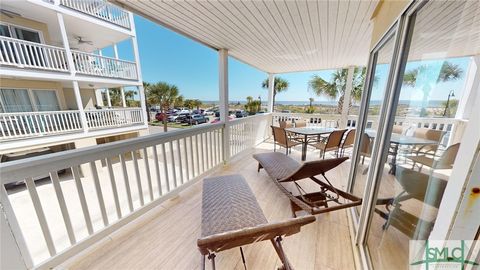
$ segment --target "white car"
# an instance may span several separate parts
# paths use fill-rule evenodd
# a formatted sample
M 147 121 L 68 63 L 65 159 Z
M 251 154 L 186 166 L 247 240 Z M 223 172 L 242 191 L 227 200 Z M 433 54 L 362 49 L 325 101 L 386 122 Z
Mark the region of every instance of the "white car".
M 184 109 L 177 111 L 177 114 L 187 114 L 191 113 L 190 110 Z
M 210 110 L 206 110 L 204 113 L 204 115 L 209 116 L 216 114 L 215 113 L 215 112 Z

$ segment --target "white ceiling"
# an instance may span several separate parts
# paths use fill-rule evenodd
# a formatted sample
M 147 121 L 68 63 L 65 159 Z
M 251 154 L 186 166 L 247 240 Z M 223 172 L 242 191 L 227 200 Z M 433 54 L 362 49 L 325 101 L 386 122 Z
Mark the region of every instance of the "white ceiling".
M 158 0 L 113 0 L 115 3 L 215 49 L 224 48 L 229 49 L 230 55 L 244 62 L 267 72 L 278 73 L 339 68 L 354 65 L 361 66 L 366 65 L 368 59 L 372 27 L 370 19 L 379 0 L 331 0 L 327 1 L 297 0 L 274 1 L 270 0 L 241 1 L 213 0 L 190 1 Z

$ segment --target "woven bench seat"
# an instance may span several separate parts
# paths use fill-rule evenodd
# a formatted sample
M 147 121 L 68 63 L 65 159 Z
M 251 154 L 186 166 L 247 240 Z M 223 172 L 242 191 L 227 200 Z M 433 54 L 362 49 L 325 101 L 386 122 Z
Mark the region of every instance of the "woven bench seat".
M 291 269 L 291 268 L 281 246 L 281 237 L 290 235 L 299 232 L 301 226 L 315 221 L 315 217 L 309 216 L 294 218 L 279 222 L 269 223 L 265 217 L 253 193 L 244 178 L 240 175 L 229 175 L 204 179 L 203 185 L 202 204 L 202 221 L 201 238 L 196 241 L 202 257 L 203 270 L 205 265 L 205 255 L 212 261 L 213 270 L 215 267 L 215 253 L 225 250 L 253 243 L 259 241 L 270 240 L 283 264 L 283 269 Z

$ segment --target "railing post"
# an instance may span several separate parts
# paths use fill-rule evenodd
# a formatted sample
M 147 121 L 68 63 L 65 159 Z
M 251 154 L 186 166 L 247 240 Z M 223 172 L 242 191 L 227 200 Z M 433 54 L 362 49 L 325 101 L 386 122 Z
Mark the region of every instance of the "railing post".
M 346 84 L 346 88 L 345 90 L 341 115 L 339 126 L 339 128 L 346 128 L 348 120 L 348 116 L 351 98 L 351 94 L 353 87 L 353 79 L 355 67 L 351 65 L 348 69 Z
M 269 113 L 273 113 L 274 107 L 274 81 L 275 77 L 274 74 L 269 73 L 268 76 L 268 95 L 267 112 Z
M 88 128 L 87 124 L 86 115 L 83 107 L 83 103 L 81 97 L 80 90 L 79 86 L 78 81 L 73 81 L 73 88 L 76 101 L 80 116 L 81 123 L 83 128 L 84 132 L 88 132 Z
M 228 90 L 228 49 L 220 49 L 219 52 L 219 97 L 220 101 L 219 104 L 220 118 L 221 122 L 225 123 L 224 127 L 223 138 L 223 153 L 224 163 L 227 163 L 230 158 L 230 146 L 229 121 Z
M 76 72 L 75 65 L 73 60 L 73 56 L 70 48 L 67 34 L 64 22 L 63 16 L 61 13 L 57 12 L 57 17 L 59 25 L 62 38 L 62 40 L 66 54 L 68 64 L 71 75 L 74 76 Z
M 126 102 L 125 98 L 124 87 L 120 87 L 121 93 L 122 103 L 122 107 L 126 107 Z M 114 53 L 114 55 L 115 59 L 119 60 L 118 51 L 117 45 L 115 42 L 113 45 Z

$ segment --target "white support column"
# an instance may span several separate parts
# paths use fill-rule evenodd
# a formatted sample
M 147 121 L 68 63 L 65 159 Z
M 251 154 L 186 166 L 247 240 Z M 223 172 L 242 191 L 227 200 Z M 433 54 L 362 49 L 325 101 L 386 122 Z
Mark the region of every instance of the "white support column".
M 270 73 L 268 75 L 268 93 L 267 112 L 269 113 L 273 113 L 274 107 L 274 87 L 275 75 Z
M 108 88 L 106 88 L 105 91 L 106 91 L 106 95 L 107 103 L 108 107 L 111 107 L 112 106 L 111 101 L 110 93 Z
M 83 107 L 83 103 L 81 97 L 80 90 L 79 86 L 78 81 L 73 81 L 73 88 L 76 101 L 78 109 L 80 114 L 80 118 L 84 132 L 88 132 L 88 128 L 86 118 L 85 112 Z
M 76 72 L 72 54 L 69 44 L 68 37 L 65 26 L 63 16 L 61 13 L 57 12 L 57 18 L 62 38 L 62 40 L 66 54 L 68 64 L 70 72 L 71 75 L 74 76 Z
M 345 128 L 347 127 L 349 108 L 351 98 L 351 94 L 353 87 L 353 79 L 355 66 L 350 66 L 348 69 L 347 77 L 346 86 L 344 97 L 343 104 L 339 126 L 341 128 Z
M 126 107 L 125 93 L 124 88 L 125 87 L 120 87 L 121 93 L 122 103 L 122 107 Z M 115 42 L 113 45 L 114 55 L 115 59 L 119 59 L 118 52 L 117 44 Z
M 104 89 L 95 89 L 96 104 L 99 106 L 103 107 L 104 106 L 103 102 L 103 98 L 102 91 Z
M 229 123 L 229 108 L 228 101 L 229 103 L 228 90 L 228 49 L 220 49 L 219 52 L 219 103 L 220 118 L 221 122 L 225 123 L 225 127 L 223 133 L 223 151 L 224 163 L 227 163 L 230 158 L 230 146 Z
M 143 113 L 143 117 L 145 125 L 148 125 L 147 111 L 146 104 L 145 90 L 143 86 L 143 78 L 142 80 L 140 61 L 138 46 L 137 42 L 136 33 L 133 14 L 129 12 L 130 23 L 132 31 L 132 35 L 131 39 L 132 43 L 132 47 L 134 52 L 136 66 L 137 72 L 137 76 L 139 85 L 138 88 L 140 97 L 140 101 Z
M 455 117 L 457 119 L 469 119 L 474 109 L 474 102 L 476 99 L 476 97 L 480 91 L 480 56 L 475 56 L 471 58 L 468 70 L 466 74 L 466 78 L 465 82 L 462 96 L 457 98 L 459 98 L 459 102 Z

